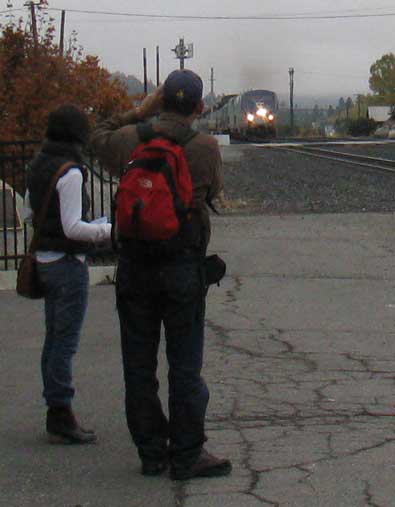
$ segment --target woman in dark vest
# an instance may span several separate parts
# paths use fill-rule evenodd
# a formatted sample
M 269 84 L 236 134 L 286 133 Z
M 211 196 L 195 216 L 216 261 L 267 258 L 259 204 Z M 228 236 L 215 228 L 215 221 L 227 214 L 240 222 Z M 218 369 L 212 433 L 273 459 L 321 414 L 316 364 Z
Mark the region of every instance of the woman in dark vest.
M 48 123 L 46 138 L 40 151 L 31 164 L 28 175 L 28 191 L 26 197 L 26 207 L 31 209 L 33 227 L 54 175 L 64 163 L 73 162 L 72 166 L 57 182 L 40 235 L 39 247 L 36 253 L 40 280 L 45 288 L 45 311 L 46 333 L 42 354 L 41 365 L 44 389 L 43 394 L 48 408 L 47 412 L 46 427 L 51 441 L 85 444 L 94 442 L 97 438 L 93 431 L 83 429 L 78 423 L 72 410 L 74 391 L 72 383 L 72 359 L 78 348 L 83 319 L 86 311 L 89 281 L 86 254 L 92 245 L 109 239 L 111 232 L 111 223 L 96 224 L 88 223 L 87 217 L 90 201 L 86 190 L 87 172 L 83 163 L 82 150 L 89 138 L 89 123 L 86 115 L 74 105 L 65 105 L 50 113 Z

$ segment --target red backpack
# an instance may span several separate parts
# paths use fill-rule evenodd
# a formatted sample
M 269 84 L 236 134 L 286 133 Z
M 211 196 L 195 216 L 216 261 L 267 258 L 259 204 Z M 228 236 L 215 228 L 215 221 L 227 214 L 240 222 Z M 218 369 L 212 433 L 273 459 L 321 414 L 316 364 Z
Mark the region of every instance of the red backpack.
M 182 227 L 183 223 L 189 219 L 192 200 L 192 183 L 183 147 L 197 132 L 192 131 L 179 143 L 155 132 L 151 125 L 138 125 L 137 131 L 142 142 L 134 150 L 131 155 L 131 159 L 120 181 L 116 196 L 116 221 L 120 238 L 148 241 L 167 241 L 176 237 Z

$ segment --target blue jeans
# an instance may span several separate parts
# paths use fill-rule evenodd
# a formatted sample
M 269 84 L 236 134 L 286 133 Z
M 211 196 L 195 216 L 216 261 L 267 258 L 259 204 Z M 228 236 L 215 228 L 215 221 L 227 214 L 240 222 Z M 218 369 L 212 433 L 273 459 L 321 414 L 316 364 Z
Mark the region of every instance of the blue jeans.
M 74 393 L 74 389 L 72 385 L 72 359 L 78 348 L 83 320 L 86 312 L 89 282 L 88 268 L 86 263 L 82 263 L 73 256 L 67 255 L 58 261 L 50 263 L 38 263 L 39 278 L 45 289 L 45 311 L 46 333 L 41 362 L 41 366 L 44 389 L 43 395 L 49 407 L 70 406 Z
M 167 458 L 169 452 L 173 466 L 188 466 L 198 457 L 205 439 L 204 425 L 209 393 L 201 374 L 203 355 L 205 301 L 199 262 L 196 258 L 187 258 L 160 264 L 133 261 L 129 258 L 121 255 L 117 273 L 117 305 L 120 321 L 125 385 L 126 389 L 126 411 L 128 427 L 142 459 L 156 461 Z M 158 394 L 157 365 L 157 356 L 162 322 L 165 330 L 166 351 L 169 368 L 168 376 L 169 386 L 169 421 L 164 415 Z

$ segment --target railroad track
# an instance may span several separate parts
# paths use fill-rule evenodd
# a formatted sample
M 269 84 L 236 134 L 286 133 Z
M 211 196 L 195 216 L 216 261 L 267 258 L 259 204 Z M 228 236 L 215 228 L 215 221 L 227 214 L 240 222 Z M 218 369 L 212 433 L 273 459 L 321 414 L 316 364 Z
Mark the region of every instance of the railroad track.
M 361 137 L 356 138 L 354 137 L 345 137 L 341 138 L 337 137 L 330 138 L 324 137 L 311 137 L 307 138 L 295 137 L 286 137 L 264 138 L 257 136 L 247 136 L 249 137 L 238 138 L 232 137 L 231 140 L 232 144 L 250 144 L 250 143 L 266 145 L 277 144 L 287 144 L 310 145 L 308 144 L 321 145 L 352 144 L 382 144 L 395 143 L 394 139 L 383 138 Z
M 377 157 L 373 157 L 342 152 L 330 150 L 322 148 L 309 146 L 289 146 L 283 147 L 266 145 L 272 149 L 293 152 L 317 158 L 334 161 L 341 163 L 363 167 L 366 169 L 388 173 L 395 173 L 395 160 L 388 159 Z

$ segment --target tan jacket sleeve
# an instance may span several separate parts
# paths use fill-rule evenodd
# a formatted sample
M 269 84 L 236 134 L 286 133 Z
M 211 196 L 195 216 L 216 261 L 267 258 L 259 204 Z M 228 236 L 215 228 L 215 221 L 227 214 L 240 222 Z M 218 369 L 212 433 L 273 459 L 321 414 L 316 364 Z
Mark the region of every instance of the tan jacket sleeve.
M 185 151 L 188 162 L 193 184 L 194 192 L 194 200 L 196 205 L 204 208 L 208 200 L 210 201 L 216 198 L 223 188 L 223 175 L 221 154 L 216 139 L 211 136 L 204 134 L 200 134 L 185 146 Z
M 212 162 L 212 181 L 210 187 L 209 186 L 208 198 L 210 201 L 218 197 L 220 193 L 223 189 L 224 183 L 224 177 L 223 172 L 222 159 L 218 144 L 218 143 L 215 139 L 215 143 L 213 147 Z
M 134 110 L 132 110 L 124 114 L 116 115 L 102 122 L 93 133 L 91 137 L 91 145 L 99 160 L 111 174 L 118 176 L 130 158 L 131 153 L 138 144 L 139 140 L 135 123 L 139 121 Z

